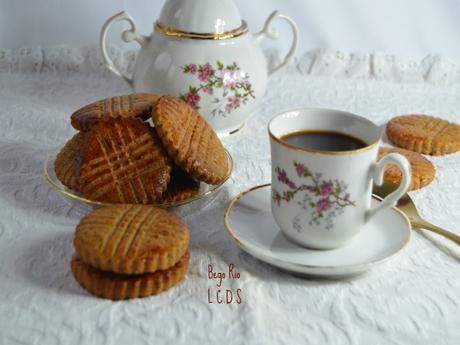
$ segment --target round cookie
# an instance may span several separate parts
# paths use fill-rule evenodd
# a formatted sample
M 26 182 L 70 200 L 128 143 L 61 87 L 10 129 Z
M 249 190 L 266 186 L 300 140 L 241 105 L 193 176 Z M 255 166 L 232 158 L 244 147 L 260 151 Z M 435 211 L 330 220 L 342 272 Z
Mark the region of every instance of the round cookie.
M 436 170 L 433 164 L 427 159 L 420 154 L 400 148 L 380 148 L 378 155 L 379 160 L 384 156 L 391 153 L 397 153 L 406 157 L 410 162 L 412 173 L 409 190 L 416 190 L 424 187 L 430 184 L 434 179 L 436 174 Z M 402 174 L 397 165 L 390 164 L 385 168 L 384 178 L 398 185 L 402 182 Z
M 145 204 L 153 204 L 160 200 L 163 193 L 167 188 L 170 178 L 171 167 L 170 160 L 163 148 L 157 135 L 151 129 L 148 124 L 133 118 L 118 118 L 107 121 L 102 121 L 87 134 L 82 149 L 82 159 L 80 169 L 80 191 L 83 196 L 91 200 L 108 203 Z
M 171 179 L 169 184 L 167 190 L 163 193 L 161 202 L 166 203 L 174 203 L 183 201 L 191 198 L 199 194 L 200 187 L 200 183 L 183 170 L 175 166 L 171 174 Z
M 456 152 L 460 150 L 460 126 L 439 118 L 425 115 L 404 115 L 392 119 L 387 125 L 386 132 L 389 140 L 396 145 L 415 152 L 432 155 L 443 155 Z
M 140 205 L 114 205 L 97 209 L 81 220 L 76 229 L 74 244 L 77 256 L 84 262 L 101 270 L 125 274 L 139 274 L 153 272 L 170 268 L 186 253 L 190 239 L 188 226 L 175 214 L 156 207 Z
M 75 278 L 80 285 L 91 293 L 99 297 L 115 300 L 121 300 L 135 298 L 146 297 L 158 294 L 178 284 L 184 278 L 189 266 L 189 254 L 187 251 L 179 260 L 175 265 L 163 271 L 156 272 L 137 275 L 128 275 L 102 271 L 92 267 L 84 262 L 76 256 L 72 257 L 71 266 L 72 272 Z
M 54 165 L 56 176 L 65 186 L 73 190 L 78 191 L 79 189 L 79 183 L 78 174 L 80 154 L 81 146 L 83 142 L 84 138 L 84 133 L 77 133 L 68 141 L 56 156 L 55 165 Z
M 162 96 L 156 104 L 152 113 L 152 118 L 159 136 L 165 148 L 174 161 L 179 166 L 195 178 L 209 184 L 218 184 L 224 181 L 228 173 L 228 159 L 224 147 L 214 131 L 195 109 L 176 97 L 166 96 Z
M 83 131 L 89 131 L 91 128 L 99 123 L 101 119 L 122 117 L 124 118 L 135 117 L 147 120 L 151 114 L 153 106 L 159 98 L 157 95 L 145 93 L 137 93 L 133 94 L 113 97 L 97 101 L 83 107 L 74 112 L 71 116 L 71 124 L 75 129 Z

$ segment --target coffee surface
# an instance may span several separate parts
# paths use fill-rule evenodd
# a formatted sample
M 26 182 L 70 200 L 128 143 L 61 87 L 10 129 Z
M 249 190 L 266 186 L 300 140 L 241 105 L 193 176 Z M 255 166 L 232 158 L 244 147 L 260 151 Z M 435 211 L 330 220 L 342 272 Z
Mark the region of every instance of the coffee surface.
M 287 134 L 281 137 L 281 140 L 291 145 L 306 149 L 321 151 L 348 151 L 360 149 L 365 147 L 368 145 L 362 140 L 343 133 L 330 131 L 300 131 Z

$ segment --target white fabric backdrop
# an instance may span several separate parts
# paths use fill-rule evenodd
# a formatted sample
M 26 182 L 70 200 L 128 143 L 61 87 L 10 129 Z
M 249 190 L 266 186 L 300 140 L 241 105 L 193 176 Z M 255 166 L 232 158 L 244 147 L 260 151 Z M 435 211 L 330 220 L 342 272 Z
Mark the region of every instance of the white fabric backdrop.
M 460 345 L 460 251 L 458 246 L 438 236 L 413 232 L 411 244 L 398 256 L 361 278 L 336 282 L 300 279 L 261 262 L 240 250 L 224 229 L 223 214 L 231 196 L 270 179 L 269 144 L 266 131 L 267 120 L 275 114 L 294 107 L 323 107 L 341 109 L 364 115 L 381 126 L 395 115 L 416 112 L 429 113 L 457 122 L 460 105 L 460 83 L 444 85 L 443 77 L 450 67 L 443 64 L 426 69 L 427 82 L 396 68 L 393 60 L 377 55 L 372 58 L 378 68 L 389 73 L 372 75 L 379 80 L 370 80 L 366 60 L 355 60 L 342 53 L 309 55 L 271 79 L 266 97 L 240 134 L 226 139 L 226 144 L 236 161 L 232 180 L 212 204 L 185 219 L 191 230 L 191 268 L 183 284 L 154 298 L 115 303 L 93 297 L 80 288 L 70 273 L 69 261 L 74 251 L 72 243 L 75 226 L 88 209 L 61 196 L 47 184 L 42 172 L 43 162 L 49 153 L 73 135 L 74 131 L 68 121 L 69 114 L 82 105 L 100 98 L 130 92 L 127 84 L 104 69 L 94 50 L 59 47 L 49 50 L 24 50 L 2 62 L 0 49 L 0 274 L 0 344 L 79 345 L 149 344 L 199 345 L 203 344 L 254 345 L 270 344 L 397 345 Z M 460 234 L 460 153 L 441 157 L 429 157 L 437 167 L 437 178 L 431 185 L 412 194 L 420 212 L 427 220 Z M 225 271 L 231 262 L 241 274 L 240 280 L 224 280 L 221 290 L 242 288 L 242 304 L 220 305 L 207 303 L 207 289 L 216 294 L 216 284 L 207 278 L 207 266 L 211 262 L 217 271 Z M 131 58 L 120 61 L 130 65 Z M 458 73 L 446 73 L 453 77 Z
M 299 24 L 302 36 L 300 50 L 302 52 L 315 48 L 332 48 L 347 51 L 384 51 L 414 58 L 421 58 L 430 53 L 437 53 L 460 59 L 460 0 L 387 0 L 383 1 L 361 0 L 236 0 L 241 10 L 243 17 L 249 21 L 253 32 L 260 30 L 265 19 L 273 9 L 279 9 L 293 17 Z M 89 45 L 97 43 L 100 27 L 107 17 L 126 8 L 134 17 L 145 34 L 151 32 L 153 20 L 158 16 L 163 0 L 4 0 L 0 0 L 0 47 L 5 48 L 46 46 L 65 43 L 75 45 Z M 116 30 L 112 42 L 119 43 Z

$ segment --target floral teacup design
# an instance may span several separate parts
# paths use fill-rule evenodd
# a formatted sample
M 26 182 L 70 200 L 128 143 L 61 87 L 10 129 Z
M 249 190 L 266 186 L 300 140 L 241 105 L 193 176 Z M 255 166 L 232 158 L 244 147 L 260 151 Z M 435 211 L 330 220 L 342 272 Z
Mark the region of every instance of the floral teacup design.
M 295 170 L 298 177 L 306 180 L 300 185 L 296 185 L 287 175 L 286 171 L 276 166 L 275 171 L 279 182 L 286 185 L 288 187 L 281 193 L 273 188 L 272 197 L 278 207 L 283 201 L 289 203 L 295 201 L 301 208 L 302 212 L 297 215 L 293 220 L 293 227 L 300 232 L 304 230 L 302 225 L 304 216 L 308 219 L 308 225 L 324 225 L 327 230 L 334 228 L 334 221 L 337 215 L 343 214 L 345 208 L 351 206 L 356 207 L 356 203 L 350 199 L 350 195 L 347 191 L 347 186 L 345 182 L 337 179 L 333 180 L 324 180 L 321 173 L 314 173 L 302 163 L 294 162 Z M 298 194 L 300 194 L 296 202 L 295 200 Z
M 318 109 L 300 109 L 281 114 L 272 119 L 268 128 L 270 137 L 272 170 L 272 213 L 281 230 L 290 240 L 307 247 L 318 249 L 330 249 L 339 247 L 353 238 L 373 216 L 383 209 L 394 206 L 399 198 L 407 191 L 410 183 L 410 164 L 403 156 L 396 154 L 387 155 L 378 163 L 377 156 L 381 135 L 379 127 L 366 119 L 352 114 L 336 110 Z M 337 132 L 361 139 L 367 145 L 363 148 L 347 151 L 317 151 L 294 146 L 282 140 L 285 135 L 306 130 Z M 371 210 L 372 182 L 382 183 L 384 168 L 389 163 L 398 165 L 403 173 L 403 181 L 397 191 L 388 197 L 375 208 Z

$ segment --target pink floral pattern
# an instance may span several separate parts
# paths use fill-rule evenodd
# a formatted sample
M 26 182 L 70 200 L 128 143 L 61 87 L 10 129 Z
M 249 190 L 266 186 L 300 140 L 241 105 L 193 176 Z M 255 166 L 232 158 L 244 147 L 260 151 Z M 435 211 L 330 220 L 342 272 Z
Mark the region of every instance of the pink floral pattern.
M 256 98 L 247 73 L 243 72 L 236 62 L 230 65 L 225 65 L 218 60 L 215 67 L 209 63 L 203 64 L 190 64 L 182 67 L 184 73 L 196 76 L 200 83 L 198 86 L 189 86 L 188 92 L 180 95 L 180 98 L 196 109 L 200 109 L 200 102 L 203 96 L 214 96 L 212 102 L 215 106 L 212 112 L 213 116 L 221 116 L 225 117 L 252 99 Z M 215 89 L 222 89 L 222 97 L 215 96 Z
M 332 229 L 334 226 L 334 218 L 343 213 L 345 208 L 351 206 L 356 206 L 355 202 L 350 199 L 350 195 L 347 191 L 347 187 L 344 182 L 337 179 L 333 180 L 326 180 L 322 179 L 322 174 L 318 173 L 314 173 L 310 170 L 302 163 L 294 162 L 295 171 L 298 177 L 307 180 L 299 186 L 289 178 L 286 171 L 280 167 L 276 167 L 275 171 L 278 181 L 287 186 L 287 190 L 280 192 L 273 190 L 272 197 L 276 205 L 280 206 L 283 201 L 288 203 L 294 200 L 297 195 L 301 195 L 297 202 L 301 209 L 305 211 L 302 214 L 308 213 L 310 221 L 309 225 L 320 225 L 325 222 L 326 229 Z M 299 214 L 293 221 L 294 228 L 299 232 L 301 231 L 300 216 Z

